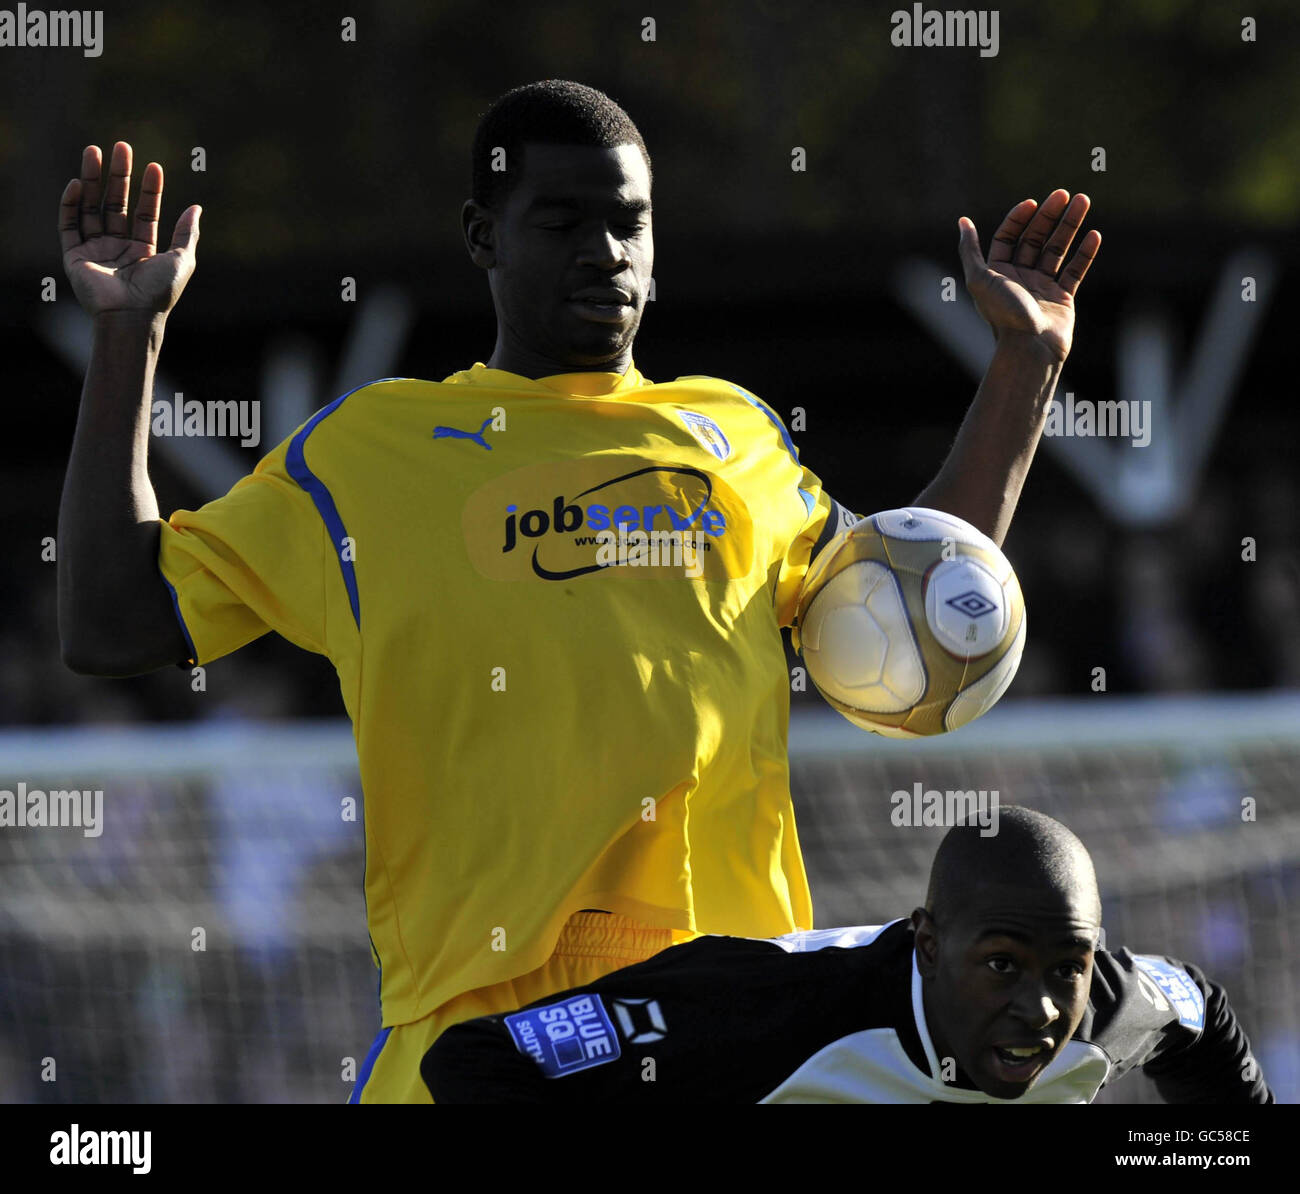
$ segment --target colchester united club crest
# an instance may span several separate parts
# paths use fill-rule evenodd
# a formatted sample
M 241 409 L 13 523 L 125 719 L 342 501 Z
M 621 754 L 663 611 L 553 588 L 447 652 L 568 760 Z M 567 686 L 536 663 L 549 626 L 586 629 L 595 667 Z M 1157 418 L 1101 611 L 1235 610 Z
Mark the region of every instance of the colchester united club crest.
M 716 422 L 708 417 L 693 411 L 678 411 L 684 423 L 703 447 L 721 461 L 726 460 L 732 451 L 729 442 Z

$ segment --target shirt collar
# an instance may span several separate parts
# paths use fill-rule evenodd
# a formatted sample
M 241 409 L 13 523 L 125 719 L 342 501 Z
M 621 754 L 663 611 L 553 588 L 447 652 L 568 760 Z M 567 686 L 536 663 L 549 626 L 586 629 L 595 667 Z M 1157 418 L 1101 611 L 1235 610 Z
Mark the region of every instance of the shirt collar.
M 537 379 L 532 379 L 505 371 L 486 367 L 482 362 L 476 362 L 470 369 L 461 371 L 447 378 L 445 382 L 488 386 L 495 389 L 558 393 L 572 396 L 597 397 L 636 389 L 648 383 L 632 363 L 624 373 L 604 372 L 579 372 L 559 374 Z

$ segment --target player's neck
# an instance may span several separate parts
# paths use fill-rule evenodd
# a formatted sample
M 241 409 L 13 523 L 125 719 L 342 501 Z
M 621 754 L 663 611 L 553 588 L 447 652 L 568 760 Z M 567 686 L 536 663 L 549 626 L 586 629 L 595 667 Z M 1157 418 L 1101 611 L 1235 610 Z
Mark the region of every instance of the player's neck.
M 922 1006 L 927 1029 L 936 1055 L 940 1060 L 941 1075 L 931 1075 L 936 1078 L 941 1078 L 944 1060 L 950 1058 L 955 1061 L 955 1051 L 951 1047 L 940 1025 L 932 1007 L 931 988 L 928 983 L 922 986 Z M 952 1078 L 942 1078 L 946 1083 L 963 1089 L 974 1090 L 979 1088 L 958 1065 L 955 1074 Z
M 486 364 L 487 368 L 500 370 L 531 379 L 535 379 L 569 373 L 596 372 L 625 374 L 632 362 L 632 355 L 630 346 L 618 355 L 603 362 L 580 364 L 555 359 L 520 346 L 508 345 L 499 336 L 493 352 Z

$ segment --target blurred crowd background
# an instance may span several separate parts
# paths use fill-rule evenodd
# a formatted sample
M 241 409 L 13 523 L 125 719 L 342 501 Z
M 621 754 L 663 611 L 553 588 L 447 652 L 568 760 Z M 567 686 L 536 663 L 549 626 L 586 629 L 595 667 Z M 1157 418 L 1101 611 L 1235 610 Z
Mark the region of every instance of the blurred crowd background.
M 1254 40 L 1242 40 L 1242 14 L 1220 5 L 1162 0 L 1000 5 L 999 54 L 892 46 L 889 4 L 548 4 L 378 3 L 357 10 L 356 42 L 340 38 L 340 15 L 311 6 L 197 2 L 109 9 L 100 58 L 69 49 L 0 50 L 0 340 L 9 397 L 0 510 L 0 721 L 9 742 L 68 726 L 267 724 L 344 715 L 330 665 L 271 636 L 208 668 L 203 692 L 181 668 L 123 681 L 77 677 L 59 663 L 54 564 L 46 558 L 74 425 L 87 335 L 62 270 L 54 224 L 59 197 L 86 144 L 133 143 L 137 181 L 151 159 L 166 169 L 162 237 L 190 202 L 205 207 L 197 271 L 167 329 L 159 397 L 262 401 L 263 427 L 283 430 L 368 376 L 443 377 L 490 355 L 495 330 L 485 278 L 469 263 L 458 232 L 474 124 L 498 93 L 539 77 L 573 78 L 607 90 L 637 121 L 655 162 L 656 294 L 639 336 L 635 363 L 652 380 L 707 373 L 743 384 L 788 418 L 800 407 L 799 453 L 833 495 L 860 514 L 909 503 L 938 469 L 978 382 L 937 329 L 961 304 L 939 304 L 942 277 L 960 278 L 956 219 L 973 217 L 984 244 L 1014 202 L 1061 186 L 1090 195 L 1102 254 L 1080 291 L 1076 343 L 1062 386 L 1093 402 L 1148 395 L 1122 383 L 1124 351 L 1142 328 L 1165 362 L 1175 413 L 1196 380 L 1190 362 L 1214 331 L 1209 313 L 1234 253 L 1262 266 L 1258 302 L 1228 305 L 1251 329 L 1239 364 L 1219 379 L 1227 401 L 1202 462 L 1160 422 L 1150 448 L 1105 444 L 1114 455 L 1169 452 L 1189 497 L 1161 511 L 1117 510 L 1054 449 L 1041 448 L 1006 548 L 1025 589 L 1031 635 L 1008 705 L 1102 693 L 1132 699 L 1300 688 L 1300 477 L 1292 353 L 1300 196 L 1300 14 L 1285 0 L 1253 4 Z M 37 1080 L 29 1055 L 44 1031 L 87 1058 L 79 1097 L 320 1097 L 316 1059 L 271 1079 L 257 1066 L 288 1038 L 363 1053 L 370 1035 L 358 841 L 321 816 L 355 780 L 299 768 L 277 779 L 235 771 L 169 784 L 140 780 L 112 834 L 118 859 L 0 836 L 0 880 L 67 909 L 144 892 L 132 909 L 196 898 L 218 905 L 238 947 L 219 980 L 184 978 L 147 939 L 132 955 L 117 927 L 99 943 L 0 910 L 0 1000 L 16 1008 L 0 1046 L 0 1098 L 75 1098 Z M 1245 970 L 1266 927 L 1294 1007 L 1295 861 L 1238 881 L 1142 922 Z M 1286 749 L 1264 768 L 1241 756 L 1149 769 L 1142 825 L 1117 814 L 1096 830 L 1107 847 L 1171 832 L 1170 793 L 1194 789 L 1212 824 L 1259 780 L 1279 815 L 1289 815 Z M 151 470 L 163 515 L 213 499 L 275 443 L 171 444 L 156 447 Z M 141 1024 L 168 1022 L 193 1055 L 186 1079 L 150 1088 L 144 1046 L 119 1059 L 103 1052 L 116 1019 L 87 1030 L 88 989 L 104 975 Z M 1074 758 L 1058 785 L 1040 778 L 1041 805 L 1073 824 L 1117 803 L 1118 779 L 1136 774 L 1118 755 L 1102 765 Z M 290 894 L 311 883 L 353 893 L 346 947 L 316 927 L 283 928 Z M 835 917 L 856 919 L 850 884 L 829 832 L 808 848 Z M 244 1077 L 212 1078 L 212 1041 L 240 1042 Z M 1276 1012 L 1274 1054 L 1295 1069 L 1295 1012 Z M 818 780 L 795 767 L 801 808 L 816 825 Z M 920 318 L 904 281 L 932 279 L 932 317 Z M 864 868 L 896 859 L 878 837 L 863 845 Z M 307 1006 L 335 1009 L 309 1028 L 285 1026 Z M 1249 970 L 1253 1007 L 1266 1010 L 1269 979 Z M 838 771 L 825 782 L 842 795 L 869 774 Z M 356 279 L 357 303 L 340 301 L 342 278 Z M 3 787 L 18 780 L 0 745 Z M 806 149 L 806 170 L 791 170 L 793 148 Z
M 432 5 L 379 4 L 360 16 L 356 44 L 340 41 L 338 21 L 311 7 L 192 4 L 109 12 L 101 58 L 51 50 L 10 53 L 0 83 L 2 344 L 13 401 L 4 442 L 3 719 L 36 724 L 120 716 L 162 719 L 200 715 L 180 674 L 102 686 L 58 671 L 52 564 L 41 561 L 41 539 L 52 534 L 82 375 L 44 326 L 77 310 L 61 268 L 54 229 L 57 200 L 86 143 L 132 142 L 138 175 L 156 158 L 167 172 L 163 229 L 192 201 L 205 205 L 198 271 L 169 325 L 162 370 L 188 398 L 262 400 L 266 428 L 278 403 L 267 362 L 284 354 L 316 370 L 314 408 L 334 398 L 339 351 L 367 298 L 396 290 L 408 320 L 381 357 L 388 374 L 441 378 L 490 354 L 495 329 L 486 285 L 459 241 L 459 206 L 468 193 L 469 143 L 478 116 L 501 90 L 538 77 L 573 77 L 608 90 L 637 120 L 655 161 L 656 300 L 644 320 L 635 360 L 650 379 L 709 372 L 748 387 L 784 415 L 805 409 L 800 454 L 838 498 L 861 512 L 908 503 L 938 469 L 976 382 L 898 300 L 897 267 L 918 258 L 959 280 L 955 220 L 973 217 L 985 242 L 1013 202 L 1061 186 L 1090 194 L 1106 247 L 1080 295 L 1077 337 L 1065 382 L 1082 400 L 1120 399 L 1116 361 L 1126 327 L 1153 314 L 1166 321 L 1176 397 L 1228 256 L 1256 247 L 1283 279 L 1254 313 L 1261 321 L 1191 502 L 1168 521 L 1137 529 L 1115 523 L 1049 452 L 1041 450 L 1007 547 L 1024 585 L 1035 626 L 1016 694 L 1085 692 L 1094 666 L 1106 667 L 1112 692 L 1295 685 L 1300 674 L 1296 429 L 1288 372 L 1300 190 L 1300 79 L 1293 67 L 1300 19 L 1287 3 L 1259 5 L 1257 42 L 1242 42 L 1238 16 L 1214 5 L 1167 2 L 1002 6 L 999 54 L 891 46 L 888 5 L 673 5 L 643 42 L 641 9 L 621 4 L 507 5 L 484 26 L 469 2 Z M 307 715 L 342 711 L 325 670 L 282 645 L 275 664 L 292 677 L 290 708 Z M 164 515 L 218 495 L 156 450 L 152 469 Z M 241 449 L 233 438 L 220 446 L 246 472 L 273 443 Z M 341 278 L 356 278 L 358 303 L 340 301 Z M 57 304 L 40 301 L 45 276 L 59 284 Z M 1253 566 L 1240 559 L 1244 535 L 1259 543 Z M 792 147 L 807 149 L 807 171 L 790 170 Z M 193 147 L 206 150 L 206 172 L 189 170 Z M 1091 170 L 1095 146 L 1106 149 L 1106 172 Z

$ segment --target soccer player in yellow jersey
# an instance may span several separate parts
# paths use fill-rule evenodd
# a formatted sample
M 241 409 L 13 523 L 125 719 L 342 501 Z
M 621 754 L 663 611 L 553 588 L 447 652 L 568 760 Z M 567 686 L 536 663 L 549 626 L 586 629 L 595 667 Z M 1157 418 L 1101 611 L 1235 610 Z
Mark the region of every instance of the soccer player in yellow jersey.
M 812 927 L 812 908 L 790 800 L 786 753 L 788 685 L 780 628 L 790 623 L 801 579 L 815 550 L 850 517 L 803 464 L 780 418 L 748 389 L 706 376 L 651 383 L 633 366 L 632 347 L 650 287 L 653 259 L 650 156 L 627 114 L 598 90 L 554 80 L 511 91 L 486 114 L 473 143 L 473 198 L 463 206 L 464 240 L 490 284 L 499 326 L 491 357 L 438 382 L 399 378 L 373 382 L 328 403 L 221 498 L 161 520 L 145 467 L 152 382 L 165 322 L 194 269 L 200 208 L 183 211 L 166 252 L 155 252 L 163 170 L 150 162 L 129 223 L 130 146 L 115 144 L 105 185 L 100 150 L 90 145 L 62 197 L 60 231 L 68 277 L 94 322 L 94 340 L 60 512 L 59 611 L 64 661 L 78 672 L 119 677 L 179 662 L 207 664 L 270 630 L 332 660 L 355 732 L 364 792 L 367 918 L 380 984 L 382 1028 L 360 1070 L 353 1101 L 429 1101 L 418 1063 L 446 1026 L 581 985 L 701 932 L 766 938 Z M 965 517 L 1000 543 L 1011 519 L 1072 334 L 1073 296 L 1101 241 L 1093 230 L 1065 262 L 1089 200 L 1056 190 L 1039 206 L 1026 199 L 1007 214 L 985 262 L 972 222 L 960 221 L 960 251 L 971 296 L 998 338 L 992 362 L 945 464 L 916 502 Z

